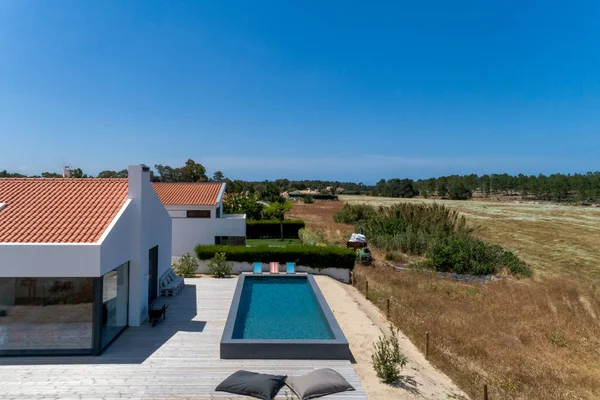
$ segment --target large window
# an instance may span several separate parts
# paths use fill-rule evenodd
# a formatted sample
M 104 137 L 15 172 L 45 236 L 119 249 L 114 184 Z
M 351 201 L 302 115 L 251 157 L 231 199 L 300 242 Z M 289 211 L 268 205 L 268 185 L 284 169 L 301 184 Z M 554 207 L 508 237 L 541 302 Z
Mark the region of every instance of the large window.
M 67 350 L 83 351 L 92 349 L 92 332 L 94 285 L 93 278 L 20 278 L 0 278 L 0 353 L 8 353 L 16 351 L 23 353 L 51 351 L 55 352 Z
M 187 218 L 211 218 L 211 211 L 209 210 L 187 210 Z
M 102 277 L 102 304 L 101 327 L 101 347 L 104 348 L 127 326 L 128 322 L 129 269 L 129 263 L 125 263 Z

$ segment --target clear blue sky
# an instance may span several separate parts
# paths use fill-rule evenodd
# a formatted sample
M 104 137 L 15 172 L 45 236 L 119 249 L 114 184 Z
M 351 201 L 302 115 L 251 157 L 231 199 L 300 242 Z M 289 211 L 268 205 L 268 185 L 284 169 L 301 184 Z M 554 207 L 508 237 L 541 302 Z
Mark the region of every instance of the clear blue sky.
M 105 169 L 121 169 L 132 163 L 181 165 L 189 157 L 204 164 L 210 173 L 220 168 L 228 177 L 245 179 L 304 178 L 351 180 L 372 183 L 383 177 L 424 177 L 450 174 L 502 172 L 517 173 L 584 172 L 600 168 L 600 2 L 594 1 L 364 1 L 78 1 L 62 0 L 44 1 L 0 0 L 0 168 L 31 174 L 59 170 L 66 162 L 93 174 Z

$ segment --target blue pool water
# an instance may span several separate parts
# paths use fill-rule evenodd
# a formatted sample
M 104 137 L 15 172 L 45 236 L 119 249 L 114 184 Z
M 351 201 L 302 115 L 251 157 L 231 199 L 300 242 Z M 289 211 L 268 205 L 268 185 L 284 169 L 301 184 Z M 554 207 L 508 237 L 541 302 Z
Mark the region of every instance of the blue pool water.
M 254 277 L 245 277 L 245 279 L 233 333 L 233 339 L 280 339 L 297 340 L 308 339 L 313 340 L 334 339 L 333 335 L 310 285 L 305 277 L 268 278 Z

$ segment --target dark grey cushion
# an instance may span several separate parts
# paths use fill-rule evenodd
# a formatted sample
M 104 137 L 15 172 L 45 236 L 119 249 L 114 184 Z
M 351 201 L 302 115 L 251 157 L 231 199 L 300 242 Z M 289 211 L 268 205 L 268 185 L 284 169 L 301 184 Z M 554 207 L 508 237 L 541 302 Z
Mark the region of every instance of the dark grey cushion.
M 326 368 L 313 371 L 303 376 L 291 376 L 286 379 L 286 384 L 301 400 L 305 400 L 325 396 L 336 393 L 355 390 L 339 373 L 330 368 Z
M 285 382 L 286 375 L 274 375 L 262 374 L 241 370 L 236 372 L 227 378 L 217 386 L 216 391 L 220 391 L 249 396 L 265 400 L 270 400 L 274 398 Z

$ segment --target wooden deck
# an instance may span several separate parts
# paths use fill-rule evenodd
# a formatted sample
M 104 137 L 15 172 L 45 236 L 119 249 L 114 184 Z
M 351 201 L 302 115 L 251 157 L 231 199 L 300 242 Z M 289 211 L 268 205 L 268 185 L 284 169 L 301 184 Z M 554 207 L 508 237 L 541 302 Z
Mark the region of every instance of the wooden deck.
M 238 399 L 246 397 L 213 391 L 219 382 L 237 370 L 244 369 L 266 373 L 300 375 L 318 368 L 331 367 L 341 373 L 357 390 L 325 397 L 330 400 L 363 400 L 367 398 L 350 361 L 296 360 L 219 360 L 219 344 L 237 279 L 220 279 L 200 278 L 186 280 L 186 287 L 175 297 L 159 298 L 160 302 L 168 303 L 167 319 L 153 328 L 147 323 L 140 327 L 129 327 L 101 357 L 38 357 L 0 358 L 0 399 L 141 399 Z M 275 399 L 291 399 L 296 398 L 288 388 L 284 386 Z

